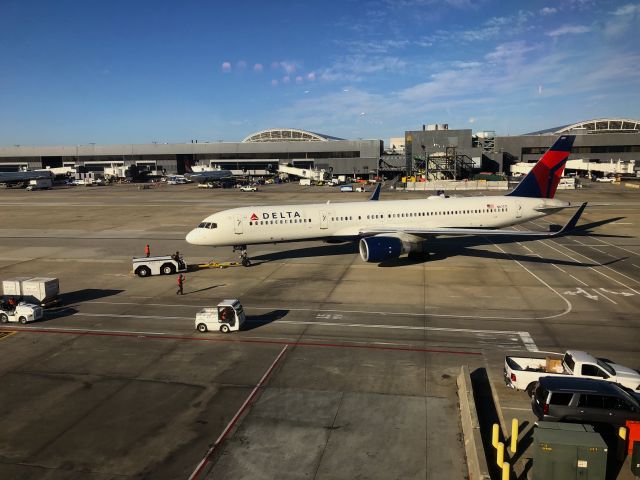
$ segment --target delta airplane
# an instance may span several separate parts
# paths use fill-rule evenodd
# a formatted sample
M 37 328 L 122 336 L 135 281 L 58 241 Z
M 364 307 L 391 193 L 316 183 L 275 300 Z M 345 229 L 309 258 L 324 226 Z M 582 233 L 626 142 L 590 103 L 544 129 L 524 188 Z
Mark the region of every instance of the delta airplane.
M 336 241 L 359 241 L 359 254 L 365 262 L 381 262 L 408 253 L 411 258 L 428 256 L 425 247 L 428 239 L 438 236 L 504 236 L 545 238 L 561 236 L 573 229 L 587 204 L 583 203 L 564 227 L 556 231 L 544 232 L 501 229 L 540 218 L 574 206 L 568 202 L 553 199 L 575 136 L 566 135 L 558 138 L 525 178 L 508 195 L 448 198 L 433 196 L 424 199 L 379 201 L 380 184 L 368 201 L 336 203 L 243 207 L 225 210 L 208 216 L 185 237 L 189 244 L 213 246 L 233 246 L 234 251 L 240 250 L 243 265 L 250 265 L 246 250 L 247 245 L 313 240 Z

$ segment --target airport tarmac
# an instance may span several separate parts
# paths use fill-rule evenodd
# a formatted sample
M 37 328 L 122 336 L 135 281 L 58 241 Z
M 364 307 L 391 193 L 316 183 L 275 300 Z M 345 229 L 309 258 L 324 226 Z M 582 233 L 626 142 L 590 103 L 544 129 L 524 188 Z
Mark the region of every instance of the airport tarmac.
M 558 192 L 558 197 L 574 202 L 591 201 L 579 224 L 592 226 L 565 238 L 524 242 L 438 238 L 431 243 L 431 260 L 421 263 L 404 258 L 381 265 L 362 262 L 354 245 L 308 242 L 248 247 L 254 266 L 187 272 L 184 296 L 176 296 L 175 276 L 140 279 L 131 275 L 131 256 L 141 255 L 148 242 L 154 255 L 180 251 L 190 264 L 238 259 L 231 249 L 189 246 L 183 236 L 206 216 L 219 210 L 244 205 L 366 200 L 368 193 L 340 193 L 330 187 L 267 185 L 258 192 L 197 189 L 194 185 L 162 186 L 142 191 L 131 185 L 68 188 L 43 191 L 0 190 L 0 279 L 26 275 L 59 277 L 65 306 L 47 313 L 45 321 L 0 330 L 13 333 L 0 338 L 0 400 L 6 411 L 0 421 L 0 478 L 187 478 L 195 471 L 199 478 L 464 478 L 467 474 L 460 432 L 455 379 L 461 365 L 488 369 L 504 417 L 525 407 L 501 382 L 503 355 L 520 352 L 561 352 L 567 348 L 582 349 L 639 369 L 640 246 L 638 242 L 639 192 L 616 185 L 591 184 L 580 190 Z M 224 298 L 240 298 L 248 316 L 247 329 L 230 335 L 194 332 L 194 313 Z M 547 229 L 548 222 L 565 223 L 566 212 L 521 227 Z M 425 194 L 383 190 L 382 199 L 419 198 Z

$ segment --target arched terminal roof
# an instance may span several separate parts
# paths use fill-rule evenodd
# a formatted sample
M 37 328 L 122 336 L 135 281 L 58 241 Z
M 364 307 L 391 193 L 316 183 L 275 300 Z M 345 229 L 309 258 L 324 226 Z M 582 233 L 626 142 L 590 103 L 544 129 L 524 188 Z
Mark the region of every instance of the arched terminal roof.
M 252 134 L 243 139 L 243 143 L 275 142 L 290 141 L 318 141 L 341 140 L 345 139 L 302 130 L 287 128 L 275 128 L 271 129 L 263 130 Z
M 525 135 L 560 134 L 565 134 L 577 130 L 585 131 L 589 134 L 596 133 L 640 133 L 640 120 L 627 119 L 623 118 L 603 118 L 601 119 L 595 119 L 579 122 L 574 124 L 557 127 L 530 133 Z

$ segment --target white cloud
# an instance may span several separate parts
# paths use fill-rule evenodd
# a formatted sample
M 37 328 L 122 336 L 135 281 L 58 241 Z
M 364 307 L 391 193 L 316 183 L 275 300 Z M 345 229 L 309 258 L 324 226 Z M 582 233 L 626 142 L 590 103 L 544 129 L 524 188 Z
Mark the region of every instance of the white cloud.
M 263 65 L 260 63 L 256 63 L 253 68 L 255 72 L 262 72 L 263 70 Z
M 540 12 L 543 15 L 549 15 L 553 14 L 557 12 L 557 9 L 553 7 L 545 7 L 541 9 Z
M 307 80 L 311 81 L 315 81 L 316 80 L 316 76 L 315 72 L 311 72 L 307 74 Z
M 589 32 L 591 29 L 590 27 L 582 25 L 566 25 L 559 28 L 546 33 L 546 35 L 552 37 L 556 37 L 568 34 L 580 34 Z
M 226 73 L 231 71 L 231 63 L 227 61 L 226 61 L 222 63 L 221 67 L 222 71 Z
M 627 4 L 622 6 L 615 10 L 612 14 L 618 16 L 624 16 L 635 15 L 640 13 L 640 4 Z
M 303 77 L 299 75 L 295 77 L 295 80 L 296 84 L 302 84 L 303 82 Z
M 272 79 L 271 82 L 271 86 L 275 87 L 278 86 L 279 83 L 277 79 Z
M 326 81 L 361 81 L 368 75 L 384 72 L 394 72 L 403 71 L 406 66 L 406 62 L 398 57 L 373 57 L 361 55 L 350 55 L 321 71 L 320 78 Z

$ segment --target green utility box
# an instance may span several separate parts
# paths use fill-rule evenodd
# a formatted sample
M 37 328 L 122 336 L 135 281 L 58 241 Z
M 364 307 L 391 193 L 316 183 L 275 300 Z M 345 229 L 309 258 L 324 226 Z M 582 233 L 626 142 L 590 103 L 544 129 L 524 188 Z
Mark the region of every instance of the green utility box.
M 640 441 L 635 441 L 632 446 L 631 467 L 631 471 L 636 477 L 640 477 Z
M 534 431 L 534 447 L 532 471 L 534 480 L 605 480 L 606 474 L 607 452 L 607 445 L 599 434 L 594 431 L 592 426 L 588 425 L 540 421 Z

